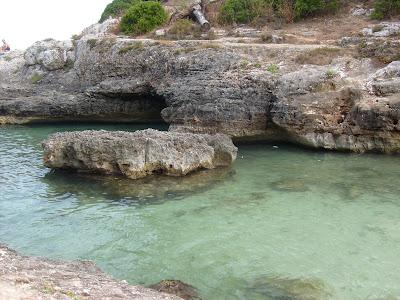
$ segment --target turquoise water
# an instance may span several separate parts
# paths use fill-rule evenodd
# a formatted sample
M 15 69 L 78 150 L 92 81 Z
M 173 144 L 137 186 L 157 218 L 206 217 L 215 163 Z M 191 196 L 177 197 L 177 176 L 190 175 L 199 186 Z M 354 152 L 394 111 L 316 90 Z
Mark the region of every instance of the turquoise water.
M 182 179 L 159 177 L 146 179 L 137 182 L 113 177 L 98 177 L 50 171 L 42 166 L 40 141 L 52 132 L 93 128 L 136 130 L 147 126 L 90 124 L 78 126 L 55 124 L 30 127 L 14 126 L 0 128 L 0 240 L 25 254 L 67 259 L 90 259 L 95 261 L 102 269 L 116 277 L 134 284 L 151 284 L 164 279 L 178 279 L 197 287 L 203 299 L 396 299 L 400 296 L 400 156 L 362 155 L 311 151 L 284 145 L 241 145 L 237 161 L 232 168 L 201 172 Z

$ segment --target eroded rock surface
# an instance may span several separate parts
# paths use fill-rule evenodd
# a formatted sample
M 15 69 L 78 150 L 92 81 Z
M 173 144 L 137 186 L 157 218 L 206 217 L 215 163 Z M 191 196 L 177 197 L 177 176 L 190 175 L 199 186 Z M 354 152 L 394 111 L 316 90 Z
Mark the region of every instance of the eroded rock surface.
M 363 152 L 369 151 L 400 153 L 399 109 L 400 93 L 398 75 L 387 72 L 398 67 L 398 38 L 391 36 L 353 36 L 338 43 L 344 47 L 310 44 L 283 44 L 237 43 L 230 40 L 202 41 L 164 41 L 124 38 L 104 33 L 97 35 L 95 31 L 73 42 L 70 57 L 74 63 L 68 63 L 61 69 L 47 68 L 41 51 L 33 51 L 35 59 L 22 60 L 16 56 L 9 60 L 0 59 L 0 78 L 4 78 L 0 85 L 0 123 L 22 123 L 42 120 L 102 120 L 147 121 L 158 117 L 170 124 L 170 131 L 213 134 L 218 133 L 229 134 L 234 140 L 272 140 L 287 141 L 318 148 Z M 371 59 L 352 54 L 359 46 L 362 56 L 381 57 L 383 61 L 393 61 L 390 66 L 378 65 Z M 383 23 L 379 30 L 398 28 L 396 24 Z M 332 57 L 323 61 L 318 61 L 318 57 Z M 140 99 L 147 99 L 146 104 L 140 105 Z M 58 45 L 51 41 L 50 50 Z M 39 49 L 39 44 L 32 49 Z
M 228 166 L 236 159 L 237 149 L 227 135 L 201 135 L 186 133 L 163 132 L 151 129 L 131 133 L 127 132 L 88 131 L 78 132 L 58 133 L 53 135 L 43 142 L 44 154 L 44 162 L 47 167 L 57 169 L 72 169 L 107 174 L 115 174 L 124 175 L 133 179 L 142 178 L 152 174 L 163 174 L 173 176 L 182 176 L 199 169 L 211 169 L 222 166 Z
M 32 300 L 43 299 L 47 300 L 62 299 L 91 299 L 95 300 L 102 299 L 178 300 L 182 298 L 138 286 L 132 286 L 125 282 L 120 282 L 103 273 L 93 262 L 85 261 L 65 262 L 36 257 L 21 256 L 16 252 L 5 246 L 0 244 L 0 298 L 10 300 Z

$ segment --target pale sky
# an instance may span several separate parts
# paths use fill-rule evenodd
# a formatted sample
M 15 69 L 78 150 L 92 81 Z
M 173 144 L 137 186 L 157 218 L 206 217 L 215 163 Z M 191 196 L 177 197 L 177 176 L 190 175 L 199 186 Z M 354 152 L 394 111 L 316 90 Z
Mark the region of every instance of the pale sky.
M 99 20 L 101 14 L 105 7 L 112 0 L 8 0 L 0 0 L 0 41 L 4 38 L 10 45 L 12 49 L 23 49 L 29 46 L 38 40 L 49 38 L 53 38 L 61 40 L 69 39 L 74 34 L 79 34 L 83 28 L 95 23 Z

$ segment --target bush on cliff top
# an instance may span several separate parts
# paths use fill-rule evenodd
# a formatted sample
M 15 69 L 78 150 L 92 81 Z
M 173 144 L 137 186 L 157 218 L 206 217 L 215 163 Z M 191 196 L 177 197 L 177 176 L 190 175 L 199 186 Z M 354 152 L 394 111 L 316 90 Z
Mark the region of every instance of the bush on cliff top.
M 377 19 L 382 19 L 391 17 L 400 14 L 400 0 L 376 0 L 374 4 L 374 11 L 372 15 L 372 18 Z
M 340 0 L 226 0 L 222 5 L 219 12 L 219 19 L 222 24 L 243 23 L 256 23 L 260 20 L 266 21 L 270 21 L 276 18 L 285 19 L 285 21 L 291 22 L 295 19 L 299 19 L 320 13 L 325 13 L 334 12 L 338 10 L 340 6 Z
M 294 4 L 294 7 L 295 13 L 298 18 L 302 18 L 317 13 L 328 13 L 335 12 L 339 9 L 340 5 L 340 4 L 339 0 L 296 0 Z
M 135 3 L 139 1 L 137 0 L 113 0 L 112 2 L 107 5 L 102 14 L 100 20 L 101 23 L 110 17 L 117 17 L 122 16 L 123 13 L 131 6 Z
M 120 26 L 120 30 L 124 33 L 129 34 L 142 34 L 148 32 L 165 23 L 168 18 L 168 15 L 161 4 L 156 1 L 138 1 L 129 8 L 123 16 L 121 20 Z

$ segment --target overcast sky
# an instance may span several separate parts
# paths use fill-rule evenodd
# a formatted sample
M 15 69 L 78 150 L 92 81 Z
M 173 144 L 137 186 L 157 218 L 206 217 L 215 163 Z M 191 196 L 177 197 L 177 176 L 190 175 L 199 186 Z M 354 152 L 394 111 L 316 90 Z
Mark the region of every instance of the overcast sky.
M 0 39 L 4 38 L 10 45 L 12 49 L 23 49 L 29 46 L 35 41 L 50 38 L 60 39 L 61 40 L 68 39 L 74 34 L 80 33 L 83 28 L 98 21 L 105 6 L 112 0 L 37 0 L 33 1 L 29 0 L 0 0 Z

